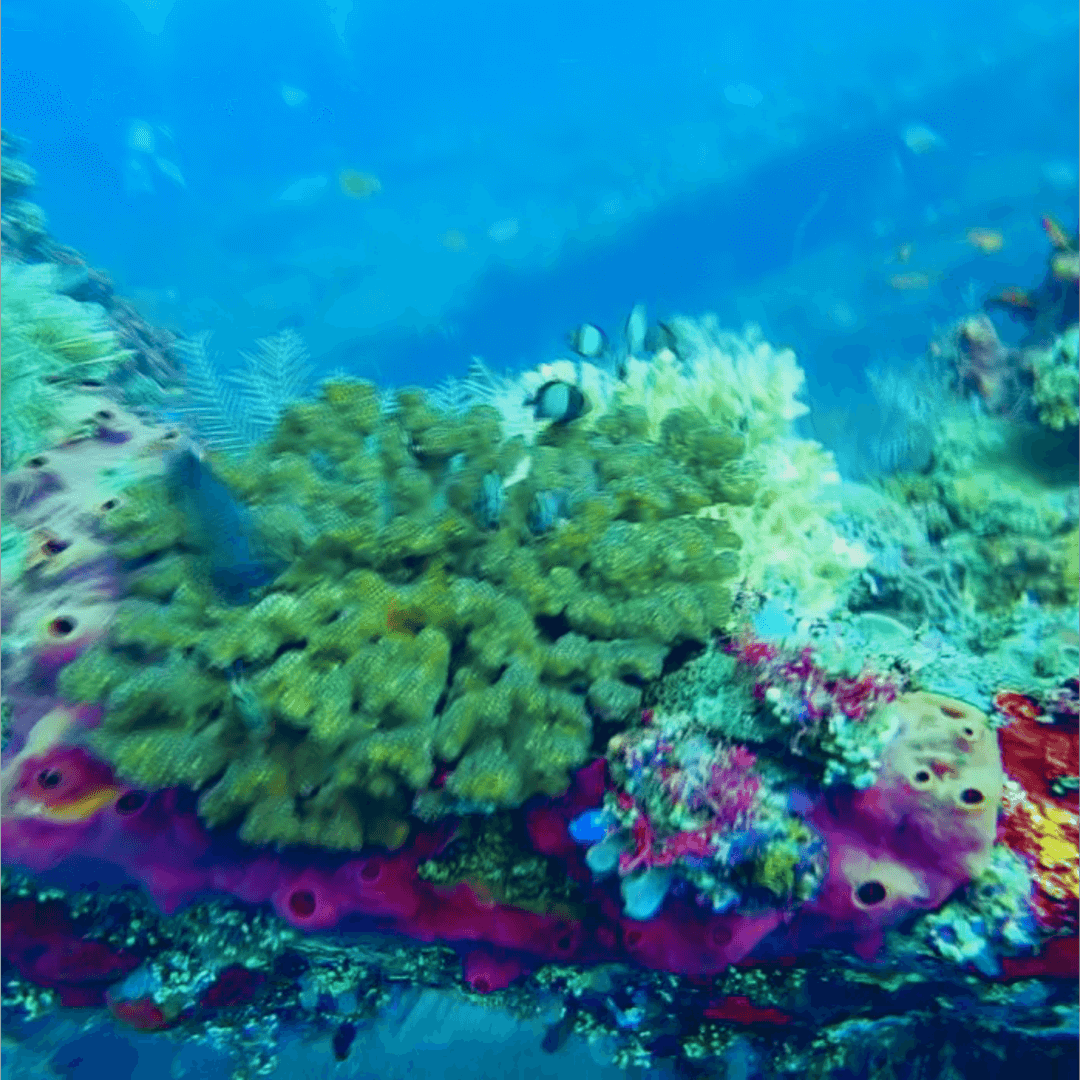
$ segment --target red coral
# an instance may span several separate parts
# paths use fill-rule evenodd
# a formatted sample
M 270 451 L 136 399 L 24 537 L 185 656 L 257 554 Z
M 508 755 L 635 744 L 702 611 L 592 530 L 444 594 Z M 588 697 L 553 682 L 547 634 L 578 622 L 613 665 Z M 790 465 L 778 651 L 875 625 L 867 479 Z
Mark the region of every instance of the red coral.
M 791 1021 L 791 1015 L 769 1007 L 764 1008 L 753 1005 L 746 996 L 729 995 L 710 1004 L 702 1011 L 704 1015 L 712 1019 L 730 1020 L 742 1024 L 764 1023 L 775 1024 L 785 1024 Z
M 1012 691 L 1001 691 L 995 697 L 994 702 L 995 708 L 1014 720 L 1027 721 L 1036 721 L 1043 713 L 1042 708 L 1032 699 L 1020 693 Z
M 1019 694 L 1008 692 L 997 695 L 995 706 L 1013 718 L 1011 723 L 999 730 L 998 735 L 1005 771 L 1022 784 L 1027 792 L 1060 806 L 1077 806 L 1077 792 L 1056 795 L 1050 786 L 1054 778 L 1065 776 L 1076 777 L 1080 771 L 1080 736 L 1075 726 L 1057 726 L 1040 722 L 1041 710 L 1032 700 Z
M 103 1004 L 107 986 L 119 980 L 139 964 L 138 958 L 113 949 L 101 941 L 84 939 L 76 928 L 66 908 L 56 901 L 42 902 L 25 899 L 5 903 L 2 914 L 2 932 L 5 958 L 12 963 L 23 977 L 37 985 L 54 989 L 64 1005 Z

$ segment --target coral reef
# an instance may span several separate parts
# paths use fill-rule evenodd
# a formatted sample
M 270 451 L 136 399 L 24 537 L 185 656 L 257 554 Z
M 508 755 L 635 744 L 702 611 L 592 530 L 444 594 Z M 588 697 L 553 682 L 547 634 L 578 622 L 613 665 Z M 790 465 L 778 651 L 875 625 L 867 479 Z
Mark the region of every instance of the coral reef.
M 136 1030 L 230 1039 L 245 1077 L 269 1066 L 282 1022 L 304 1017 L 344 1060 L 397 981 L 528 1002 L 541 986 L 558 996 L 543 1049 L 575 1033 L 612 1040 L 619 1063 L 647 1065 L 667 1057 L 741 1074 L 818 1075 L 901 1063 L 928 1074 L 952 1060 L 908 1045 L 964 1020 L 988 1046 L 1029 1056 L 1068 1033 L 1078 929 L 1076 631 L 1076 481 L 1061 464 L 1068 410 L 1070 239 L 1061 239 L 1030 342 L 1008 351 L 987 319 L 973 318 L 952 332 L 959 386 L 977 405 L 940 411 L 924 466 L 869 491 L 840 483 L 830 454 L 791 433 L 803 377 L 791 353 L 701 319 L 651 326 L 636 307 L 613 368 L 566 360 L 502 381 L 479 367 L 465 386 L 385 395 L 366 382 L 331 378 L 312 401 L 285 402 L 290 388 L 267 373 L 302 367 L 294 336 L 260 342 L 256 412 L 207 414 L 221 387 L 202 386 L 208 451 L 146 408 L 171 393 L 170 353 L 76 257 L 54 244 L 23 203 L 33 173 L 7 156 L 3 179 L 5 346 L 48 413 L 31 419 L 15 467 L 5 458 L 3 856 L 37 873 L 90 863 L 115 868 L 145 889 L 65 894 L 6 871 L 4 882 L 4 1017 L 33 1018 L 55 1004 L 100 1006 Z M 963 1067 L 983 1067 L 982 1043 L 963 1051 Z
M 289 408 L 269 442 L 235 463 L 219 462 L 220 477 L 254 507 L 268 542 L 290 565 L 255 604 L 236 607 L 215 603 L 185 563 L 182 527 L 161 486 L 142 485 L 104 519 L 122 560 L 140 560 L 108 641 L 70 666 L 61 679 L 69 699 L 106 703 L 105 720 L 92 741 L 131 780 L 150 789 L 181 782 L 202 791 L 200 810 L 212 824 L 243 819 L 245 840 L 359 848 L 366 841 L 400 844 L 415 794 L 424 815 L 467 807 L 515 806 L 534 793 L 558 794 L 591 747 L 591 716 L 615 721 L 639 705 L 641 683 L 656 678 L 669 651 L 682 640 L 702 640 L 728 619 L 739 540 L 719 516 L 694 516 L 728 497 L 725 475 L 708 444 L 738 455 L 742 444 L 689 407 L 668 414 L 658 443 L 644 440 L 640 412 L 618 408 L 591 429 L 553 428 L 531 449 L 501 439 L 496 413 L 479 407 L 461 418 L 438 412 L 419 391 L 401 391 L 391 411 L 381 411 L 374 386 L 349 382 L 325 384 L 319 401 Z M 568 516 L 539 531 L 528 510 L 538 496 L 551 490 L 563 494 Z

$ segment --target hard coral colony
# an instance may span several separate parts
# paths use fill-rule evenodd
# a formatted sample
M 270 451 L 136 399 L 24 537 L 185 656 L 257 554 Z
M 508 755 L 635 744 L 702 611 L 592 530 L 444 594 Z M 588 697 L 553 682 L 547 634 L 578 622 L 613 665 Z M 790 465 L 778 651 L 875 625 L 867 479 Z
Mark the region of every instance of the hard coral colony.
M 462 942 L 464 984 L 481 993 L 503 988 L 544 961 L 596 969 L 619 961 L 699 979 L 833 945 L 898 964 L 974 964 L 984 975 L 1053 968 L 1077 927 L 1076 693 L 1043 643 L 1038 660 L 1005 642 L 991 662 L 1029 681 L 953 684 L 965 655 L 925 656 L 934 628 L 900 623 L 908 608 L 889 607 L 880 534 L 829 502 L 839 478 L 829 454 L 791 432 L 803 376 L 790 352 L 772 350 L 755 330 L 726 334 L 709 318 L 649 326 L 640 307 L 630 317 L 615 376 L 599 364 L 619 348 L 589 325 L 571 339 L 581 355 L 504 382 L 480 368 L 466 385 L 386 394 L 362 380 L 334 379 L 284 409 L 262 440 L 230 454 L 157 419 L 176 386 L 164 343 L 104 288 L 63 270 L 75 257 L 5 216 L 4 497 L 4 859 L 37 873 L 86 855 L 120 867 L 177 920 L 205 893 L 274 906 L 282 935 L 331 929 L 353 915 L 423 942 Z M 90 945 L 69 918 L 26 893 L 5 907 L 5 947 L 20 978 L 71 1003 L 105 1002 L 128 1025 L 155 1031 L 259 996 L 278 976 L 268 956 L 210 962 L 182 991 L 153 947 Z M 1047 389 L 1076 328 L 1056 327 L 1049 361 L 1004 359 L 981 320 L 951 337 L 958 392 L 1056 432 L 1076 419 Z M 786 1024 L 793 1014 L 732 995 L 701 1002 L 701 1019 Z M 982 590 L 940 605 L 972 621 L 1021 599 L 971 574 Z M 247 539 L 224 553 L 198 512 L 209 489 Z M 653 1014 L 640 988 L 606 1006 L 623 1032 Z M 947 466 L 933 491 L 960 523 L 964 489 Z M 1050 638 L 1054 604 L 1076 602 L 1066 586 L 1044 592 Z M 925 477 L 909 477 L 903 501 L 929 500 Z M 899 943 L 893 929 L 920 914 L 923 929 Z M 350 1019 L 334 1035 L 344 1057 L 357 1031 Z

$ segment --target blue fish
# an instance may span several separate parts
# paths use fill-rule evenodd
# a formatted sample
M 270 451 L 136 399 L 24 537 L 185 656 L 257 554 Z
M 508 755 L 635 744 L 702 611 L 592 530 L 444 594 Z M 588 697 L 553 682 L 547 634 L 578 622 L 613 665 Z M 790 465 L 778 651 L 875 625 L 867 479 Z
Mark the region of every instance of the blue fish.
M 215 476 L 207 464 L 191 448 L 183 448 L 172 457 L 166 476 L 170 497 L 187 521 L 187 540 L 200 554 L 199 561 L 212 589 L 220 600 L 234 606 L 250 602 L 253 591 L 270 583 L 283 568 L 280 561 L 269 556 L 258 542 L 251 516 L 236 500 L 226 485 Z

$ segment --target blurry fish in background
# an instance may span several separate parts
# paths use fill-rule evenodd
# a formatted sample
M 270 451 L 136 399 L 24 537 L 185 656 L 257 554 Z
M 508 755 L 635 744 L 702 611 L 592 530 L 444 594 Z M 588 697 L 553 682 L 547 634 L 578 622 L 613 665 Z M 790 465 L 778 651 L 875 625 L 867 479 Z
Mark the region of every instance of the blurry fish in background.
M 928 274 L 920 272 L 911 272 L 902 274 L 893 275 L 889 280 L 890 287 L 899 291 L 910 291 L 928 288 L 932 281 Z
M 283 83 L 280 87 L 280 95 L 285 104 L 291 108 L 298 108 L 307 102 L 309 95 L 303 90 L 293 86 Z
M 631 356 L 637 356 L 645 350 L 645 341 L 648 328 L 645 304 L 638 303 L 631 311 L 626 321 L 624 329 L 624 336 L 627 353 Z
M 302 203 L 311 201 L 323 193 L 328 186 L 328 178 L 324 175 L 317 175 L 298 179 L 284 189 L 277 197 L 277 202 L 288 203 Z
M 179 186 L 186 187 L 186 181 L 179 169 L 172 161 L 156 155 L 154 162 L 161 174 Z
M 965 235 L 969 244 L 985 254 L 992 254 L 1001 250 L 1004 245 L 1004 237 L 999 231 L 983 228 L 970 228 Z
M 568 335 L 568 342 L 573 351 L 588 359 L 594 359 L 602 355 L 607 350 L 607 341 L 602 329 L 592 324 L 585 323 L 578 327 Z
M 338 174 L 338 185 L 342 193 L 351 198 L 366 198 L 381 193 L 383 184 L 374 176 L 351 169 L 342 169 Z
M 1003 307 L 1022 317 L 1034 316 L 1036 309 L 1036 303 L 1031 293 L 1024 289 L 1009 287 L 989 297 L 985 302 L 985 306 L 992 308 L 998 306 Z
M 910 243 L 903 243 L 896 248 L 895 257 L 895 261 L 902 264 L 905 264 L 910 261 L 913 251 L 913 245 Z
M 501 476 L 496 472 L 489 472 L 482 477 L 473 505 L 473 509 L 478 523 L 483 529 L 490 530 L 498 527 L 506 502 L 505 489 Z
M 464 233 L 457 229 L 451 229 L 440 235 L 440 243 L 447 249 L 454 252 L 460 252 L 465 250 L 468 246 L 468 242 Z
M 644 340 L 644 347 L 646 352 L 652 356 L 666 350 L 676 354 L 678 353 L 676 333 L 664 323 L 658 322 L 648 328 Z
M 1053 218 L 1049 215 L 1044 215 L 1041 220 L 1042 227 L 1055 250 L 1060 251 L 1067 251 L 1075 249 L 1069 236 L 1063 227 Z
M 496 243 L 504 243 L 514 238 L 519 233 L 519 221 L 515 218 L 503 219 L 492 224 L 489 228 L 487 234 L 489 238 Z
M 530 502 L 526 515 L 527 526 L 534 535 L 542 535 L 552 529 L 557 522 L 568 515 L 566 492 L 543 490 L 537 492 Z
M 125 189 L 130 193 L 151 193 L 155 190 L 154 177 L 160 175 L 179 187 L 186 187 L 186 181 L 179 167 L 172 160 L 159 153 L 161 139 L 173 142 L 172 132 L 167 126 L 159 124 L 155 125 L 141 119 L 132 119 L 129 123 L 125 143 L 127 154 L 124 166 Z
M 754 87 L 744 82 L 726 86 L 724 90 L 725 99 L 731 104 L 744 107 L 753 108 L 760 104 L 763 100 L 763 94 Z
M 942 137 L 924 124 L 913 123 L 902 129 L 900 133 L 900 137 L 909 150 L 916 155 L 921 156 L 943 149 L 946 143 Z

